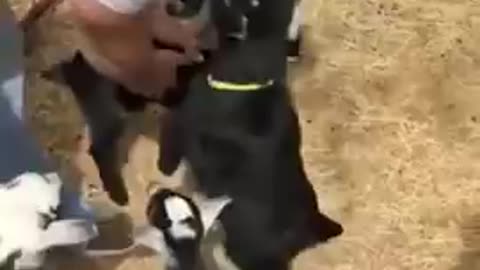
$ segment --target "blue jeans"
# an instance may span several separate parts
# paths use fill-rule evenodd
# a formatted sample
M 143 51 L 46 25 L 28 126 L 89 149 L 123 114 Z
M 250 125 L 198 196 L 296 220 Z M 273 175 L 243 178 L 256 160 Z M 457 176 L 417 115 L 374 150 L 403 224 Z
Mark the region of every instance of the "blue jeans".
M 43 153 L 38 143 L 23 120 L 24 78 L 25 76 L 23 62 L 23 39 L 22 32 L 17 28 L 15 18 L 13 14 L 5 0 L 0 0 L 0 181 L 7 181 L 27 171 L 39 173 L 50 173 L 56 170 L 54 166 Z M 61 195 L 62 199 L 60 213 L 61 218 L 85 218 L 93 220 L 92 216 L 84 204 L 82 204 L 79 194 L 64 188 Z

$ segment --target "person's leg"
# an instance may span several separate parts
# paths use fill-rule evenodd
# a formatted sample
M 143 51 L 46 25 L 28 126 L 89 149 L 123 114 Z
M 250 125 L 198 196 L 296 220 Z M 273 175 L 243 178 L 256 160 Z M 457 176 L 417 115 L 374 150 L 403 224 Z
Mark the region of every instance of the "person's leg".
M 53 166 L 41 149 L 35 138 L 25 124 L 23 115 L 24 89 L 23 46 L 23 37 L 21 32 L 17 27 L 13 13 L 6 5 L 6 3 L 0 0 L 0 41 L 0 55 L 2 60 L 0 62 L 0 150 L 0 181 L 6 181 L 15 177 L 22 173 L 29 171 L 43 174 L 50 173 L 56 169 Z M 85 211 L 80 209 L 85 209 L 76 192 L 68 191 L 65 187 L 62 193 L 62 202 L 65 202 L 60 212 L 69 217 L 87 217 Z
M 5 4 L 4 0 L 0 0 L 0 96 L 0 150 L 0 181 L 6 181 L 13 178 L 26 171 L 34 171 L 40 173 L 45 173 L 52 170 L 52 166 L 49 163 L 27 128 L 22 121 L 23 117 L 23 102 L 24 80 L 23 55 L 23 38 L 22 34 L 17 27 L 13 12 Z
M 0 0 L 0 114 L 0 182 L 6 182 L 26 172 L 33 172 L 45 175 L 55 173 L 55 168 L 43 152 L 35 138 L 23 121 L 23 104 L 24 78 L 22 33 L 17 27 L 14 15 L 4 0 Z M 80 194 L 63 188 L 61 194 L 61 203 L 59 211 L 59 219 L 82 219 L 93 220 L 92 216 L 80 198 Z M 33 254 L 24 259 L 24 263 L 20 260 L 19 264 L 24 266 L 41 264 L 43 255 Z

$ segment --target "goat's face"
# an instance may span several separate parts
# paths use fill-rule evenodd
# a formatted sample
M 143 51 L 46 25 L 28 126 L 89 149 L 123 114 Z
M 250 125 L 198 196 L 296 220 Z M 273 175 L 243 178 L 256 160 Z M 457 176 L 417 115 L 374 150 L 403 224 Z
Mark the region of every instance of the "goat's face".
M 172 240 L 178 240 L 187 239 L 194 240 L 200 238 L 203 233 L 203 226 L 201 220 L 200 213 L 197 207 L 190 199 L 172 191 L 165 189 L 161 189 L 152 196 L 147 207 L 147 216 L 150 223 L 172 238 Z
M 4 194 L 0 194 L 4 199 L 1 203 L 1 207 L 0 211 L 2 215 L 16 210 L 19 216 L 27 217 L 30 216 L 31 220 L 34 224 L 30 224 L 33 226 L 38 226 L 39 229 L 45 229 L 51 222 L 57 218 L 57 210 L 60 204 L 60 195 L 61 183 L 58 178 L 49 178 L 33 173 L 26 173 L 13 180 L 14 186 L 8 187 L 1 192 Z
M 172 191 L 167 189 L 161 189 L 152 196 L 147 207 L 147 215 L 149 223 L 162 232 L 165 246 L 168 251 L 167 258 L 167 263 L 168 269 L 193 269 L 197 262 L 200 249 L 200 242 L 203 235 L 203 227 L 199 211 L 195 204 L 190 199 Z

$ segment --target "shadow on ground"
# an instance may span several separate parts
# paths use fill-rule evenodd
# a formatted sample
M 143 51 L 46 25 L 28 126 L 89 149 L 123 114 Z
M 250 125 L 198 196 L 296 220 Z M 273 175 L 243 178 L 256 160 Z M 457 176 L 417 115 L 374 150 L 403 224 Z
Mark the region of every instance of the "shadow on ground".
M 465 221 L 461 228 L 461 235 L 464 247 L 459 259 L 459 264 L 451 270 L 473 270 L 480 269 L 480 214 L 476 214 Z

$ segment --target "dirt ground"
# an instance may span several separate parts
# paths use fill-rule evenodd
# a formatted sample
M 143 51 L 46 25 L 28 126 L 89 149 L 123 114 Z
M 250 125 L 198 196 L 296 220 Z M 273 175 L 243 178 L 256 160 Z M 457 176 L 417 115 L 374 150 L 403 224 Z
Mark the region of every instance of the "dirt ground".
M 295 269 L 376 270 L 480 270 L 480 105 L 480 32 L 480 2 L 471 0 L 304 0 L 304 10 L 308 27 L 304 49 L 305 57 L 300 65 L 292 70 L 292 86 L 302 121 L 304 144 L 303 149 L 307 172 L 317 191 L 322 210 L 343 223 L 346 230 L 344 235 L 328 244 L 302 254 L 295 263 Z M 42 19 L 32 37 L 33 53 L 27 60 L 29 69 L 28 106 L 31 123 L 40 140 L 70 179 L 78 178 L 71 165 L 73 159 L 80 159 L 86 173 L 85 183 L 98 184 L 93 165 L 86 154 L 76 155 L 76 139 L 83 129 L 83 122 L 68 90 L 44 81 L 38 77 L 38 72 L 65 57 L 79 44 L 75 30 L 64 15 L 66 6 L 61 6 L 58 10 Z M 143 134 L 129 152 L 125 173 L 133 197 L 133 205 L 127 209 L 134 223 L 142 220 L 146 186 L 152 181 L 165 181 L 155 169 L 156 145 L 150 138 L 155 135 L 154 117 L 141 115 L 132 120 L 132 131 L 141 130 Z M 151 257 L 135 256 L 127 258 L 78 262 L 69 260 L 67 266 L 81 269 L 153 269 L 157 267 Z M 22 14 L 27 6 L 27 0 L 12 0 L 18 14 Z M 109 245 L 109 239 L 100 244 Z

